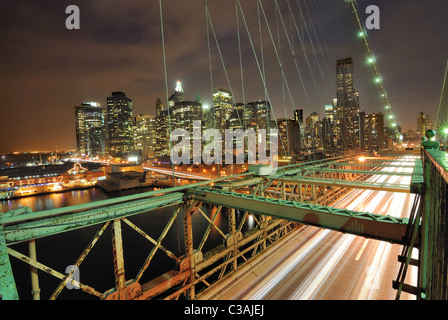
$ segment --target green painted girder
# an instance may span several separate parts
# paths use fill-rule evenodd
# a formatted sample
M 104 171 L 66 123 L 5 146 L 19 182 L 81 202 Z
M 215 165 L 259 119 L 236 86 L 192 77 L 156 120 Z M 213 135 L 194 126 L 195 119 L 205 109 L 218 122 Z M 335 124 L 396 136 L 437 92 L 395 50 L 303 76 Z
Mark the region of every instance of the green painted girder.
M 389 157 L 365 157 L 365 159 L 369 161 L 388 162 L 413 162 L 417 159 L 422 158 L 419 156 L 417 156 L 413 158 L 407 158 Z
M 362 174 L 372 175 L 376 175 L 405 176 L 412 176 L 412 172 L 399 172 L 379 171 L 359 170 L 354 170 L 334 169 L 319 169 L 315 171 L 317 172 L 338 173 Z
M 303 224 L 315 226 L 332 230 L 399 244 L 404 244 L 404 239 L 408 223 L 408 219 L 375 214 L 321 206 L 272 198 L 268 198 L 240 193 L 215 190 L 208 188 L 196 188 L 186 191 L 197 200 L 207 203 L 278 218 Z
M 339 166 L 344 166 L 363 167 L 381 167 L 400 168 L 414 168 L 415 165 L 413 163 L 412 165 L 406 164 L 400 165 L 396 164 L 372 163 L 355 163 L 337 162 L 339 163 L 335 163 L 332 165 Z
M 235 180 L 216 184 L 216 187 L 219 187 L 225 189 L 240 188 L 255 185 L 263 181 L 263 177 L 248 177 L 250 178 L 239 179 Z
M 105 222 L 147 212 L 155 209 L 177 205 L 183 202 L 184 193 L 177 192 L 154 197 L 142 200 L 138 200 L 86 210 L 81 212 L 75 211 L 56 216 L 44 218 L 29 222 L 25 222 L 4 226 L 4 234 L 7 245 L 13 244 L 38 238 L 66 232 L 93 225 L 105 223 Z
M 299 183 L 313 185 L 319 185 L 339 187 L 371 190 L 393 192 L 410 193 L 410 186 L 400 184 L 375 182 L 366 181 L 350 180 L 351 181 L 336 179 L 329 179 L 297 176 L 293 178 L 288 178 L 276 177 L 270 176 L 271 179 L 278 181 L 290 183 Z
M 17 290 L 10 262 L 6 244 L 5 237 L 3 230 L 3 226 L 0 224 L 0 300 L 17 300 L 19 299 Z

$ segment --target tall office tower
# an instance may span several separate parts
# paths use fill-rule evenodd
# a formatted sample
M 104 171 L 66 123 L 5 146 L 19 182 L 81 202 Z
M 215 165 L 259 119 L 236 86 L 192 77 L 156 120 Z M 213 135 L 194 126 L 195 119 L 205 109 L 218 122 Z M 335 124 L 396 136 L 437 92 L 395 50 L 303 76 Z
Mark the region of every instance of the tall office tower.
M 169 114 L 170 110 L 160 110 L 156 116 L 156 124 L 157 144 L 155 150 L 155 156 L 157 157 L 170 156 L 170 151 L 169 147 L 170 145 L 170 137 L 169 122 L 172 122 L 169 118 Z
M 242 109 L 243 108 L 237 108 L 236 106 L 232 112 L 229 119 L 228 124 L 228 129 L 234 130 L 238 129 L 245 130 L 244 115 Z
M 107 97 L 107 137 L 108 153 L 114 157 L 126 157 L 132 152 L 134 135 L 133 134 L 133 122 L 132 100 L 126 96 L 124 92 L 113 92 L 111 97 Z
M 325 118 L 329 120 L 331 124 L 334 120 L 334 106 L 332 105 L 325 105 Z
M 156 127 L 155 118 L 153 115 L 144 115 L 140 114 L 135 117 L 134 142 L 134 150 L 140 153 L 141 156 L 151 158 L 155 156 L 155 150 L 157 143 Z
M 156 138 L 155 157 L 162 157 L 170 155 L 170 125 L 172 121 L 171 119 L 170 108 L 164 111 L 164 106 L 161 100 L 158 98 L 156 101 L 155 109 L 156 109 L 155 123 L 156 127 Z
M 156 117 L 162 110 L 163 112 L 163 104 L 160 98 L 157 98 L 155 106 L 155 111 Z
M 365 112 L 361 111 L 358 114 L 358 123 L 359 123 L 357 132 L 358 138 L 358 142 L 360 150 L 363 151 L 367 150 L 369 146 L 369 137 L 367 133 L 368 133 L 368 123 L 369 119 Z
M 336 137 L 336 131 L 334 130 L 335 118 L 334 105 L 325 105 L 325 116 L 321 123 L 321 128 L 322 146 L 324 150 L 326 156 L 329 157 L 336 155 L 336 149 L 337 144 Z
M 337 142 L 335 133 L 334 128 L 334 124 L 331 120 L 326 117 L 321 121 L 321 133 L 323 150 L 326 157 L 332 157 L 337 155 Z
M 168 100 L 169 106 L 168 110 L 163 110 L 163 106 L 159 98 L 156 103 L 156 110 L 157 114 L 156 119 L 157 143 L 156 152 L 156 156 L 170 156 L 170 135 L 177 129 L 183 129 L 187 130 L 189 137 L 184 138 L 192 138 L 191 141 L 193 147 L 194 133 L 198 132 L 202 135 L 202 126 L 203 116 L 202 103 L 195 101 L 184 101 L 184 92 L 180 82 L 178 82 L 174 92 Z M 195 121 L 201 121 L 200 125 Z M 201 140 L 203 136 L 196 138 Z
M 375 113 L 371 114 L 365 114 L 365 126 L 364 124 L 365 131 L 365 137 L 364 135 L 365 143 L 365 150 L 374 150 L 378 151 L 378 150 L 383 148 L 384 142 L 384 116 L 381 112 L 376 114 Z
M 228 128 L 228 122 L 230 119 L 231 114 L 233 110 L 233 99 L 231 91 L 224 88 L 214 89 L 213 96 L 213 102 L 215 118 L 215 123 L 214 127 L 217 129 L 223 131 Z
M 279 158 L 279 162 L 295 163 L 299 158 L 302 145 L 301 140 L 301 136 L 299 124 L 295 118 L 291 119 L 281 118 L 283 119 L 278 119 L 277 123 L 279 132 L 278 153 Z
M 417 133 L 423 136 L 425 135 L 426 131 L 431 129 L 433 128 L 432 121 L 430 115 L 426 115 L 422 112 L 421 111 L 417 119 Z
M 294 111 L 294 115 L 293 119 L 297 121 L 302 129 L 303 125 L 303 109 L 297 109 L 295 110 Z
M 106 109 L 101 107 L 97 102 L 86 102 L 79 105 L 75 106 L 75 124 L 76 134 L 77 152 L 79 156 L 87 156 L 92 157 L 105 154 L 105 123 Z
M 173 107 L 170 108 L 172 124 L 172 130 L 183 129 L 187 131 L 187 133 L 184 139 L 190 139 L 190 159 L 193 160 L 194 150 L 194 146 L 201 146 L 202 142 L 202 105 L 200 102 L 192 101 L 181 101 L 175 103 Z
M 269 132 L 271 119 L 271 106 L 269 102 L 264 100 L 259 100 L 257 101 L 248 103 L 246 107 L 253 110 L 253 121 L 255 125 L 254 129 L 257 131 L 261 129 L 265 129 L 268 133 Z
M 420 112 L 419 116 L 417 118 L 417 133 L 421 135 L 422 133 L 424 136 L 425 128 L 425 116 L 423 112 Z
M 359 145 L 359 138 L 357 133 L 359 130 L 359 118 L 358 114 L 359 110 L 359 95 L 354 86 L 354 65 L 352 57 L 344 59 L 337 60 L 337 101 L 335 117 L 336 126 L 340 129 L 340 133 L 338 133 L 338 144 L 341 149 L 356 149 Z
M 428 130 L 433 129 L 433 123 L 431 119 L 431 116 L 430 115 L 426 115 L 425 120 L 426 120 L 425 123 L 425 129 Z
M 229 128 L 233 129 L 240 128 L 244 130 L 252 128 L 252 129 L 256 130 L 256 125 L 254 115 L 255 110 L 254 109 L 254 105 L 250 104 L 236 103 L 233 111 L 231 117 L 230 121 Z
M 168 100 L 169 106 L 170 108 L 174 106 L 174 104 L 180 102 L 184 101 L 184 91 L 183 89 L 180 81 L 177 81 L 177 85 L 176 86 L 175 91 Z
M 306 118 L 305 122 L 305 126 L 304 130 L 305 134 L 305 139 L 307 148 L 312 149 L 314 152 L 316 148 L 319 149 L 322 147 L 321 130 L 321 124 L 319 115 L 315 112 L 313 112 L 310 116 Z
M 214 112 L 214 108 L 207 104 L 202 104 L 202 127 L 203 129 L 207 129 L 214 128 L 214 122 L 215 117 Z
M 200 102 L 192 101 L 181 101 L 175 103 L 174 106 L 170 107 L 171 123 L 171 130 L 180 129 L 184 129 L 188 131 L 190 135 L 193 135 L 194 121 L 202 121 L 202 105 Z
M 302 140 L 304 136 L 304 126 L 303 109 L 296 109 L 295 111 L 294 109 L 294 114 L 293 119 L 298 122 L 300 132 L 300 136 Z M 304 143 L 301 143 L 301 149 L 304 145 Z

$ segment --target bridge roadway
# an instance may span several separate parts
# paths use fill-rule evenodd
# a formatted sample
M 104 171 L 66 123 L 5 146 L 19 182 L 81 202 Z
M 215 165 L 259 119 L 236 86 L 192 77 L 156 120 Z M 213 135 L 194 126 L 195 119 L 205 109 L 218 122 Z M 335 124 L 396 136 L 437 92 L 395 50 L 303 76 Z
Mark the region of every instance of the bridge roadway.
M 396 291 L 392 289 L 392 282 L 397 277 L 399 266 L 397 259 L 403 246 L 309 226 L 304 226 L 296 232 L 290 235 L 282 242 L 272 247 L 255 261 L 240 269 L 237 273 L 215 285 L 208 291 L 199 296 L 198 299 L 240 300 L 238 299 L 277 300 L 311 299 L 320 300 L 388 300 L 395 299 Z M 334 207 L 399 217 L 409 217 L 415 195 L 411 194 L 355 189 L 332 205 Z M 367 181 L 398 183 L 405 185 L 410 185 L 410 176 L 386 175 L 374 175 Z M 405 283 L 417 285 L 417 268 L 410 266 Z M 381 171 L 412 172 L 412 168 L 386 168 Z M 413 295 L 402 293 L 401 299 L 416 299 Z M 417 256 L 414 248 L 413 259 Z

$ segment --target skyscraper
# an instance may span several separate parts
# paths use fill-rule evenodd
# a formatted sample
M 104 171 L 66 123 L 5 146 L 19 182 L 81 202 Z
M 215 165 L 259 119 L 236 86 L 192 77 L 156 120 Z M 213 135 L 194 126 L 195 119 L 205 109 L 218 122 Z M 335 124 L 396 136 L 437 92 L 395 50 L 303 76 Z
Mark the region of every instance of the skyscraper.
M 79 156 L 88 155 L 86 156 L 92 157 L 105 154 L 105 120 L 106 110 L 97 103 L 95 102 L 85 102 L 75 107 L 75 124 L 76 134 L 77 152 Z
M 350 57 L 345 59 L 337 60 L 337 97 L 335 119 L 337 130 L 338 145 L 342 150 L 359 148 L 359 138 L 358 134 L 359 128 L 359 95 L 354 86 L 354 64 L 353 59 Z
M 224 132 L 225 129 L 228 128 L 228 122 L 230 119 L 233 109 L 233 99 L 231 91 L 224 88 L 214 89 L 213 96 L 213 102 L 215 117 L 215 128 Z
M 365 136 L 364 138 L 366 142 L 366 149 L 371 150 L 378 150 L 383 148 L 384 144 L 384 115 L 381 113 L 367 114 L 365 120 Z
M 278 152 L 279 159 L 286 160 L 289 162 L 294 163 L 299 159 L 302 146 L 302 142 L 300 129 L 298 121 L 295 118 L 291 119 L 282 118 L 277 121 L 279 133 Z
M 135 144 L 134 149 L 139 152 L 142 156 L 154 157 L 155 153 L 155 149 L 157 144 L 157 137 L 156 132 L 155 117 L 152 115 L 144 115 L 140 114 L 135 117 L 134 142 Z
M 134 137 L 133 132 L 133 121 L 132 100 L 126 96 L 124 92 L 113 92 L 111 97 L 107 97 L 107 149 L 109 154 L 114 157 L 127 157 L 132 151 L 134 142 L 133 141 Z
M 300 128 L 303 128 L 303 109 L 298 109 L 294 110 L 294 115 L 293 119 L 299 123 Z
M 329 120 L 331 124 L 334 120 L 334 109 L 333 105 L 325 105 L 325 118 Z
M 422 112 L 421 111 L 417 119 L 417 133 L 423 136 L 425 135 L 426 131 L 432 129 L 432 123 L 430 115 L 426 115 Z
M 155 108 L 156 117 L 163 109 L 163 104 L 161 100 L 159 99 L 161 98 L 157 98 Z
M 256 129 L 258 130 L 263 129 L 269 130 L 270 126 L 271 116 L 271 106 L 269 102 L 270 101 L 261 100 L 257 100 L 259 101 L 249 103 L 249 105 L 253 105 L 254 109 L 253 113 L 256 125 Z
M 156 156 L 169 156 L 170 152 L 169 148 L 171 135 L 175 129 L 185 129 L 188 133 L 189 137 L 184 137 L 185 139 L 189 138 L 193 146 L 193 139 L 202 139 L 202 137 L 194 137 L 194 132 L 201 132 L 202 128 L 194 121 L 201 121 L 201 126 L 203 123 L 203 116 L 202 103 L 195 101 L 186 101 L 184 98 L 184 91 L 180 81 L 178 81 L 174 92 L 168 100 L 169 107 L 168 110 L 163 110 L 163 105 L 159 98 L 156 103 L 156 125 L 157 137 Z
M 180 81 L 177 81 L 177 85 L 176 86 L 175 91 L 168 100 L 170 108 L 174 106 L 176 103 L 184 101 L 184 91 L 183 89 Z
M 168 126 L 169 118 L 169 110 L 163 110 L 163 104 L 160 99 L 157 99 L 156 104 L 156 115 L 155 119 L 156 123 L 156 135 L 157 135 L 156 139 L 157 143 L 155 149 L 155 157 L 169 156 L 169 138 L 170 140 L 169 131 L 169 124 Z
M 322 148 L 321 129 L 321 123 L 319 115 L 315 112 L 312 112 L 309 117 L 306 118 L 305 123 L 305 128 L 304 130 L 306 147 L 307 147 L 309 152 L 310 151 L 314 152 L 318 149 Z

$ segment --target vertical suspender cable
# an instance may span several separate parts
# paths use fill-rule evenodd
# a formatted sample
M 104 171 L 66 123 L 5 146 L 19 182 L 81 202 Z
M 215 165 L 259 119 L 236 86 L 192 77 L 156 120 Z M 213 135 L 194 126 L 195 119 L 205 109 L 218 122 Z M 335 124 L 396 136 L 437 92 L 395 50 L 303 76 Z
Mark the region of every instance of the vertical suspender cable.
M 167 105 L 168 115 L 169 139 L 169 144 L 170 154 L 172 149 L 171 136 L 171 115 L 170 108 L 168 100 L 168 86 L 167 71 L 166 58 L 165 43 L 164 28 L 163 19 L 162 0 L 159 0 L 159 5 L 160 19 L 161 29 L 162 45 L 163 59 L 164 67 L 165 87 L 166 101 Z M 174 163 L 171 161 L 172 168 L 173 184 L 174 188 L 176 186 L 174 168 Z

